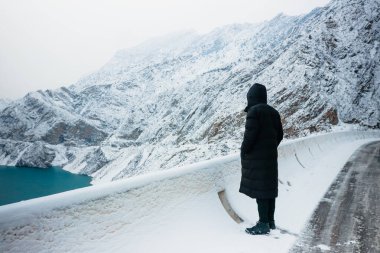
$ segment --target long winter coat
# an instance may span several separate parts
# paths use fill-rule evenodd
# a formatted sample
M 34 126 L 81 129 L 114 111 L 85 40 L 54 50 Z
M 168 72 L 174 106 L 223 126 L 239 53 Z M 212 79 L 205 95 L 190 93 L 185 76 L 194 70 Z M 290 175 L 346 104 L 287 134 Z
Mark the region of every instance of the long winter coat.
M 283 137 L 283 132 L 280 115 L 277 110 L 267 104 L 267 95 L 265 86 L 258 84 L 254 84 L 250 89 L 247 95 L 248 105 L 245 110 L 247 114 L 244 137 L 241 148 L 242 177 L 239 191 L 252 198 L 264 199 L 271 198 L 276 198 L 278 195 L 278 179 L 277 148 Z

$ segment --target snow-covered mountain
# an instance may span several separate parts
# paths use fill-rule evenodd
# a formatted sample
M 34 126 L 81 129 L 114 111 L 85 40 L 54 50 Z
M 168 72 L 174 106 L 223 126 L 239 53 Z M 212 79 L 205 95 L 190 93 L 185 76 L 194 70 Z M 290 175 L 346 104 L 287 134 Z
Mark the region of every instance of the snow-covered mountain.
M 8 105 L 11 101 L 10 99 L 2 98 L 0 98 L 0 111 L 4 109 L 4 108 L 8 106 Z
M 291 17 L 280 14 L 271 20 L 260 24 L 238 24 L 222 27 L 202 36 L 192 32 L 177 33 L 148 41 L 134 48 L 119 51 L 109 62 L 98 71 L 80 80 L 74 85 L 54 90 L 39 91 L 30 93 L 20 100 L 9 102 L 0 113 L 0 164 L 42 166 L 59 165 L 68 170 L 93 176 L 95 182 L 108 181 L 143 173 L 172 167 L 238 151 L 241 142 L 245 117 L 246 92 L 255 81 L 264 84 L 268 87 L 269 102 L 280 111 L 287 137 L 302 136 L 315 132 L 332 130 L 335 126 L 352 125 L 369 128 L 380 128 L 380 5 L 378 0 L 333 0 L 328 6 L 316 9 L 307 15 Z

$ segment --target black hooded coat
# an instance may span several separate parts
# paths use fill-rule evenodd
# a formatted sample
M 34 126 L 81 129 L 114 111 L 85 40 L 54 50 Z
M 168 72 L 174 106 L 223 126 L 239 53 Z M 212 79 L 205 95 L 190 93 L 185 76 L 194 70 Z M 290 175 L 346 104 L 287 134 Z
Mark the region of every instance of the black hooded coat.
M 239 191 L 252 198 L 263 199 L 276 198 L 278 195 L 278 179 L 277 148 L 283 138 L 283 132 L 280 115 L 277 110 L 267 104 L 267 94 L 265 86 L 255 83 L 250 89 L 247 94 L 248 106 L 244 109 L 247 113 L 244 136 L 241 148 L 241 155 L 242 175 L 240 187 Z

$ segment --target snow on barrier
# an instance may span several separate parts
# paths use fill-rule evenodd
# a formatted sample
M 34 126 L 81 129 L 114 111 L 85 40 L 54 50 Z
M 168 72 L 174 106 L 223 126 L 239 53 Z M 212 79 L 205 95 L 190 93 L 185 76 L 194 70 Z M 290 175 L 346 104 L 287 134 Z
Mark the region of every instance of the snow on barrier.
M 52 248 L 56 251 L 93 251 L 110 250 L 104 241 L 127 240 L 131 242 L 123 250 L 129 249 L 138 252 L 137 244 L 142 240 L 138 235 L 144 236 L 144 241 L 149 234 L 142 230 L 148 228 L 159 233 L 164 233 L 158 228 L 167 226 L 171 223 L 177 224 L 183 220 L 177 217 L 188 214 L 187 219 L 197 212 L 197 219 L 203 220 L 197 226 L 213 226 L 217 223 L 235 224 L 225 211 L 217 193 L 223 192 L 224 198 L 228 199 L 228 205 L 247 223 L 254 222 L 257 218 L 255 202 L 238 192 L 240 177 L 240 162 L 239 153 L 227 156 L 155 173 L 84 188 L 3 206 L 0 207 L 0 252 L 22 252 L 26 249 L 32 252 L 49 252 Z M 299 233 L 308 218 L 330 184 L 354 150 L 363 144 L 380 138 L 380 131 L 347 131 L 319 135 L 285 142 L 279 146 L 279 196 L 277 200 L 276 215 L 277 225 L 294 233 Z M 191 227 L 191 223 L 185 223 L 187 227 Z

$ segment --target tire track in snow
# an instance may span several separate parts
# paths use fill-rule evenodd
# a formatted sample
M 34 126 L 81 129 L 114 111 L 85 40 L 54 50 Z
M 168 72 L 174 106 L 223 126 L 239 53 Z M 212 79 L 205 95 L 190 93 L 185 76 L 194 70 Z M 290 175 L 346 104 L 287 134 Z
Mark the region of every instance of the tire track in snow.
M 308 225 L 297 242 L 290 251 L 291 253 L 314 252 L 336 252 L 342 253 L 346 252 L 369 253 L 376 253 L 380 252 L 380 202 L 378 201 L 380 198 L 380 142 L 373 142 L 363 146 L 356 151 L 350 158 L 335 180 L 314 212 Z

